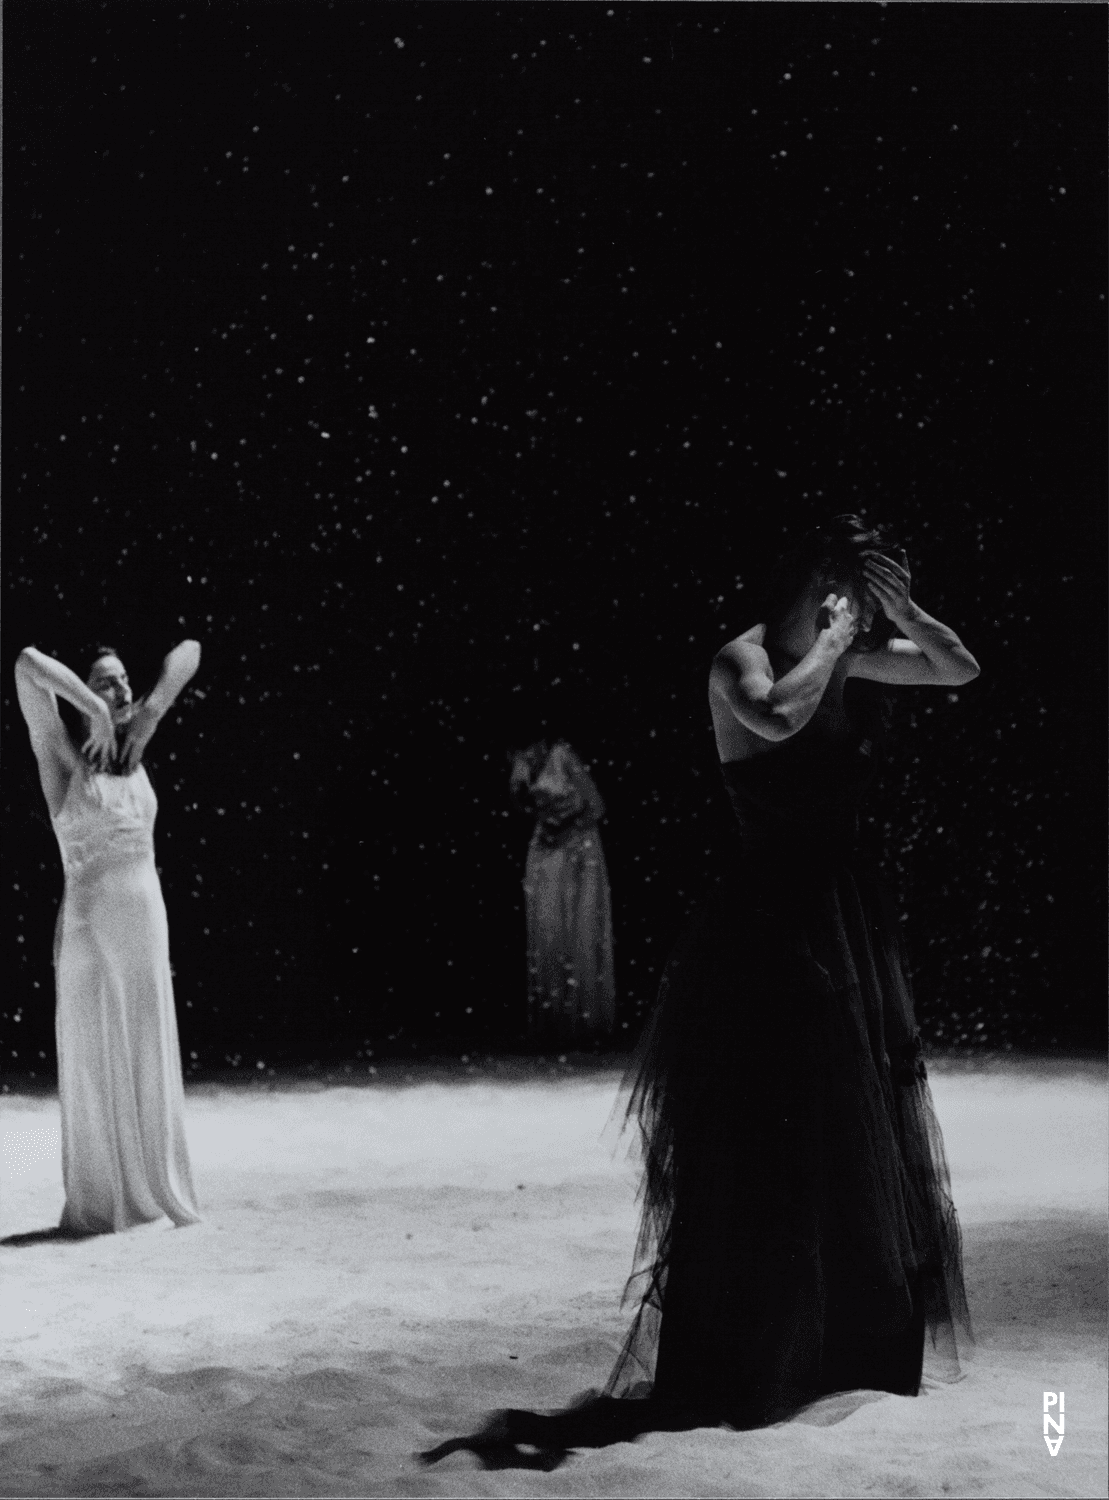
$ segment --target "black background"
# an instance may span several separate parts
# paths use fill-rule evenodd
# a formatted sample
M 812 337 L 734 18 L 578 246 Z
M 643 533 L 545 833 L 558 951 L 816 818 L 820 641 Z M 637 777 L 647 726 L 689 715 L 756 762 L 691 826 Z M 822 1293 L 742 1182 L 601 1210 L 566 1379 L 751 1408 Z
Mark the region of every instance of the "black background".
M 817 516 L 850 508 L 899 526 L 912 552 L 915 597 L 960 632 L 984 669 L 968 689 L 898 694 L 894 755 L 871 802 L 869 826 L 906 913 L 923 1029 L 932 1045 L 1073 1047 L 1103 1044 L 1104 10 L 1101 6 L 915 5 L 44 4 L 5 5 L 4 714 L 4 1064 L 22 1072 L 52 1068 L 51 934 L 62 874 L 12 687 L 11 662 L 28 642 L 82 668 L 85 647 L 106 638 L 147 689 L 167 648 L 188 634 L 203 641 L 202 671 L 149 749 L 184 1046 L 190 1069 L 519 1046 L 525 994 L 520 880 L 528 829 L 508 808 L 506 752 L 543 732 L 566 735 L 591 765 L 610 814 L 603 830 L 614 892 L 622 1037 L 633 1039 L 682 916 L 726 858 L 729 814 L 715 768 L 704 685 L 714 647 L 755 620 L 759 578 L 780 544 Z

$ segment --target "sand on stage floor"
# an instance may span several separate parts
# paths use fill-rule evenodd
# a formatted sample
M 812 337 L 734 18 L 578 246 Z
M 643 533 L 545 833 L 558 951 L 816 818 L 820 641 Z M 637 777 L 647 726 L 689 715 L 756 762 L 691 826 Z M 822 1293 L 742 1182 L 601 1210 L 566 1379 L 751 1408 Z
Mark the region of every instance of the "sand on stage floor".
M 618 1069 L 531 1064 L 381 1069 L 376 1076 L 189 1086 L 186 1117 L 204 1224 L 0 1249 L 4 1335 L 0 1361 L 0 1493 L 5 1495 L 878 1496 L 1101 1496 L 1106 1494 L 1105 1295 L 1106 1135 L 1103 1064 L 1006 1060 L 932 1068 L 962 1222 L 977 1349 L 958 1384 L 927 1383 L 919 1399 L 860 1393 L 826 1399 L 782 1425 L 753 1433 L 701 1429 L 571 1454 L 559 1468 L 487 1468 L 466 1452 L 424 1469 L 413 1452 L 468 1429 L 493 1407 L 551 1408 L 604 1381 L 627 1320 L 619 1305 L 636 1233 L 635 1162 L 612 1122 Z M 56 1224 L 62 1204 L 57 1099 L 12 1092 L 3 1097 L 3 1235 Z M 1043 1440 L 1043 1392 L 1065 1392 L 1065 1439 L 1053 1458 Z

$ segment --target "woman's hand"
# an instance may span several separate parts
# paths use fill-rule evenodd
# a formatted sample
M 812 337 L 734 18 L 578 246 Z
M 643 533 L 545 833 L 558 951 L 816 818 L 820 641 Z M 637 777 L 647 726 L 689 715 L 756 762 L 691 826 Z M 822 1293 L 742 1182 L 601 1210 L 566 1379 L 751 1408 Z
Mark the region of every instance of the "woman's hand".
M 838 598 L 833 592 L 825 600 L 818 618 L 818 638 L 825 644 L 832 647 L 839 655 L 849 648 L 855 636 L 858 624 L 857 619 L 852 613 L 847 597 Z
M 897 562 L 877 552 L 865 553 L 864 572 L 867 583 L 887 618 L 892 622 L 899 625 L 915 611 L 910 596 L 910 576 L 907 554 L 899 548 Z
M 136 706 L 129 721 L 120 755 L 120 766 L 127 775 L 136 770 L 141 762 L 143 753 L 158 724 L 160 716 L 148 702 L 140 701 Z
M 94 709 L 90 704 L 89 723 L 89 735 L 82 747 L 82 754 L 87 763 L 96 770 L 102 771 L 111 763 L 116 751 L 115 731 L 111 711 L 106 702 L 98 698 Z

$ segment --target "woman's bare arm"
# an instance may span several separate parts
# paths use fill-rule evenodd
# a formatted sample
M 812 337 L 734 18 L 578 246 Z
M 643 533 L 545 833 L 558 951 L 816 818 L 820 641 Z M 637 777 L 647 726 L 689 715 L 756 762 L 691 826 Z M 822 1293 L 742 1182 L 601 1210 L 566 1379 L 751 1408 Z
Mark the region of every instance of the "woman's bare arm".
M 856 623 L 845 599 L 836 600 L 832 595 L 827 603 L 829 625 L 818 632 L 815 643 L 798 664 L 779 679 L 775 679 L 767 653 L 761 644 L 740 638 L 730 643 L 716 656 L 710 674 L 710 695 L 723 703 L 743 726 L 766 740 L 781 741 L 797 733 L 814 716 L 838 662 L 855 636 Z
M 849 655 L 848 675 L 895 685 L 929 685 L 955 687 L 964 685 L 980 674 L 979 665 L 954 631 L 922 610 L 910 597 L 910 576 L 905 555 L 898 562 L 876 553 L 869 556 L 865 568 L 868 583 L 889 619 L 902 633 L 902 638 L 891 639 L 884 650 Z
M 200 663 L 201 651 L 200 643 L 192 639 L 183 641 L 169 652 L 164 660 L 162 669 L 157 685 L 144 701 L 152 706 L 161 718 L 170 709 L 180 693 L 197 672 Z
M 40 780 L 51 817 L 57 816 L 65 799 L 71 778 L 82 764 L 58 712 L 57 699 L 61 696 L 89 719 L 90 733 L 83 749 L 89 765 L 99 766 L 114 753 L 115 743 L 111 713 L 106 703 L 89 689 L 75 673 L 61 663 L 31 646 L 21 652 L 15 667 L 17 697 L 26 722 L 39 770 Z
M 78 675 L 62 663 L 31 646 L 21 652 L 15 667 L 17 695 L 37 755 L 41 746 L 51 753 L 65 755 L 73 751 L 57 708 L 57 697 L 65 699 L 90 721 L 90 736 L 85 748 L 92 758 L 113 753 L 115 745 L 111 713 L 108 705 L 83 682 Z
M 570 766 L 571 778 L 591 816 L 598 822 L 605 817 L 605 804 L 588 770 L 582 761 L 574 754 Z
M 139 765 L 144 751 L 160 721 L 173 705 L 180 693 L 198 670 L 201 652 L 200 643 L 194 640 L 186 640 L 171 650 L 165 658 L 157 684 L 150 694 L 137 704 L 131 718 L 120 754 L 121 763 L 126 771 L 132 771 Z

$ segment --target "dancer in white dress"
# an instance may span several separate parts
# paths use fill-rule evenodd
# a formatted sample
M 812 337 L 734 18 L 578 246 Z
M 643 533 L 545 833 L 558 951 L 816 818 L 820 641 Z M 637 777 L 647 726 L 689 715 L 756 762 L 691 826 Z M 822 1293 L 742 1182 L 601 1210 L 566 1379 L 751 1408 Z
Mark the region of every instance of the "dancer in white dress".
M 510 786 L 514 802 L 534 820 L 525 876 L 528 982 L 528 1035 L 533 1044 L 547 1048 L 583 1046 L 611 1034 L 615 1025 L 615 992 L 610 888 L 598 825 L 606 810 L 590 774 L 567 742 L 540 742 L 514 755 Z
M 183 1125 L 182 1073 L 170 967 L 167 918 L 154 857 L 153 830 L 158 801 L 140 759 L 158 723 L 199 667 L 200 646 L 186 640 L 167 655 L 156 688 L 135 704 L 126 672 L 114 650 L 99 649 L 86 684 L 66 666 L 33 648 L 24 649 L 16 664 L 17 690 L 64 864 L 65 892 L 55 937 L 56 1021 L 65 1205 L 58 1233 L 74 1235 L 118 1231 L 167 1216 L 179 1227 L 199 1221 Z M 78 751 L 57 710 L 60 696 L 85 717 L 87 737 Z

